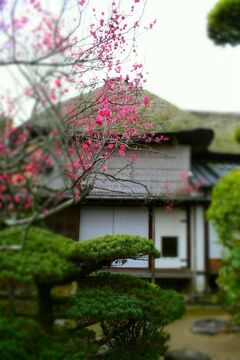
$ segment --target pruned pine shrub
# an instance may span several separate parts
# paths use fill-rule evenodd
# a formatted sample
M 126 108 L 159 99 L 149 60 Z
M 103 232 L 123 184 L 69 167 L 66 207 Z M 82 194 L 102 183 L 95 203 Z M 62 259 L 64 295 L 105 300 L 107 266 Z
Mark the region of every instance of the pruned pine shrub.
M 129 276 L 98 272 L 109 267 L 117 260 L 124 261 L 129 258 L 136 259 L 148 256 L 158 257 L 159 253 L 155 248 L 152 241 L 138 236 L 124 234 L 120 235 L 108 235 L 79 243 L 41 228 L 32 227 L 29 232 L 29 237 L 24 248 L 20 251 L 4 250 L 0 252 L 0 283 L 5 285 L 5 301 L 1 302 L 0 335 L 0 360 L 9 360 L 15 357 L 21 360 L 81 360 L 93 359 L 100 356 L 98 352 L 104 345 L 106 350 L 102 357 L 108 359 L 128 359 L 132 358 L 137 359 L 157 359 L 166 352 L 168 336 L 163 327 L 183 314 L 184 308 L 182 296 L 173 291 L 163 290 L 149 282 Z M 24 293 L 19 290 L 19 286 L 25 287 L 32 287 L 32 301 L 37 303 L 37 313 L 23 317 L 16 308 L 19 303 L 18 295 Z M 0 231 L 0 244 L 20 244 L 24 229 L 20 228 L 13 228 Z M 59 296 L 55 288 L 63 284 L 70 284 L 74 281 L 78 283 L 77 290 L 73 295 L 70 291 Z M 60 319 L 63 325 L 57 325 L 56 319 Z M 88 328 L 94 325 L 94 331 Z

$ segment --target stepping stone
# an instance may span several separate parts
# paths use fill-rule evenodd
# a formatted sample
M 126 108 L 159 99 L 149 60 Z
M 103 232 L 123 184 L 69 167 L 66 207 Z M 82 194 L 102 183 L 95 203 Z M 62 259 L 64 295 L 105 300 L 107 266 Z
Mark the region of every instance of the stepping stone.
M 206 319 L 197 320 L 193 325 L 191 330 L 193 333 L 197 333 L 209 335 L 214 335 L 225 331 L 226 329 L 226 322 L 227 321 L 214 318 L 204 318 Z
M 179 350 L 175 351 L 169 351 L 165 356 L 165 360 L 211 360 L 211 358 L 201 352 L 193 350 Z

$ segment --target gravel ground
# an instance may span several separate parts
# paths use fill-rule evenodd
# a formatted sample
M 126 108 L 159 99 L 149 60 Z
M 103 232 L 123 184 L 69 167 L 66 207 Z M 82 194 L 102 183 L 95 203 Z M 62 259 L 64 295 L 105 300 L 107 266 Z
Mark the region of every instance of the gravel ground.
M 210 308 L 190 307 L 186 312 L 182 319 L 176 321 L 169 325 L 166 329 L 171 336 L 169 344 L 169 350 L 177 350 L 188 349 L 200 351 L 210 356 L 211 360 L 240 360 L 240 332 L 236 333 L 223 333 L 215 335 L 207 335 L 193 334 L 191 331 L 191 327 L 196 320 L 211 317 L 219 319 L 228 319 L 228 315 L 220 309 L 216 308 Z

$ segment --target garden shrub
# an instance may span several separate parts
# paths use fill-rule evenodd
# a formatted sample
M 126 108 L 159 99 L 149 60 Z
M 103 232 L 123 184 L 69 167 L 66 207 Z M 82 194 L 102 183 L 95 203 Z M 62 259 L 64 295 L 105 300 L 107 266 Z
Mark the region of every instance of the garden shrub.
M 47 334 L 35 320 L 31 319 L 11 317 L 0 317 L 0 360 L 13 360 L 14 358 L 18 360 L 87 360 L 91 355 L 95 354 L 99 346 L 94 342 L 95 338 L 95 334 L 91 331 L 87 329 L 75 331 L 73 334 L 65 329 L 56 329 L 54 333 Z
M 184 308 L 182 296 L 173 291 L 163 290 L 147 281 L 138 279 L 130 276 L 98 272 L 103 269 L 109 268 L 111 264 L 118 260 L 124 261 L 129 258 L 137 259 L 148 256 L 158 257 L 159 253 L 155 248 L 152 241 L 135 235 L 108 235 L 82 242 L 75 242 L 62 236 L 52 233 L 44 229 L 34 227 L 30 229 L 26 245 L 20 252 L 7 249 L 0 252 L 0 282 L 8 282 L 10 288 L 24 283 L 37 289 L 33 294 L 33 299 L 37 300 L 38 306 L 38 312 L 34 319 L 20 319 L 15 315 L 12 325 L 8 325 L 7 311 L 2 319 L 2 329 L 6 328 L 6 333 L 12 333 L 8 340 L 4 338 L 0 340 L 2 352 L 5 357 L 0 359 L 6 360 L 15 357 L 15 353 L 19 350 L 19 359 L 60 360 L 71 360 L 92 359 L 103 345 L 107 346 L 108 351 L 103 355 L 108 359 L 124 359 L 131 358 L 134 353 L 136 359 L 154 359 L 166 352 L 168 336 L 164 331 L 164 326 L 182 315 Z M 20 244 L 24 229 L 20 228 L 4 229 L 0 234 L 0 244 Z M 62 296 L 56 296 L 55 287 L 62 284 L 71 284 L 72 280 L 78 282 L 78 289 L 74 295 L 69 292 Z M 89 331 L 88 326 L 98 323 L 101 329 L 100 339 L 96 339 L 95 332 Z M 55 319 L 62 319 L 65 326 L 57 327 L 55 323 Z M 12 302 L 10 308 L 14 314 L 15 299 L 10 298 L 8 302 Z M 21 322 L 24 326 L 19 330 L 17 321 Z M 20 292 L 10 292 L 12 298 Z M 33 352 L 30 344 L 35 344 Z M 34 333 L 38 334 L 37 339 L 34 338 Z M 36 330 L 31 330 L 35 326 Z
M 224 247 L 223 259 L 219 273 L 218 283 L 220 288 L 223 293 L 223 297 L 226 303 L 235 314 L 238 321 L 240 324 L 240 200 L 240 170 L 236 170 L 225 175 L 215 187 L 212 196 L 212 201 L 208 213 L 208 218 L 212 220 L 218 234 L 219 240 Z

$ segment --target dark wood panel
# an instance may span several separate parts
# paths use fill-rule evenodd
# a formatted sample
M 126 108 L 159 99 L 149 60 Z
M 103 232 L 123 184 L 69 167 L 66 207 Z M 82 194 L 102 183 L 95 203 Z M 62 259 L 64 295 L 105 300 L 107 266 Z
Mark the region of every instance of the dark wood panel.
M 50 217 L 45 222 L 46 227 L 50 230 L 73 239 L 74 240 L 79 240 L 79 235 L 80 213 L 80 209 L 78 205 L 74 205 Z

